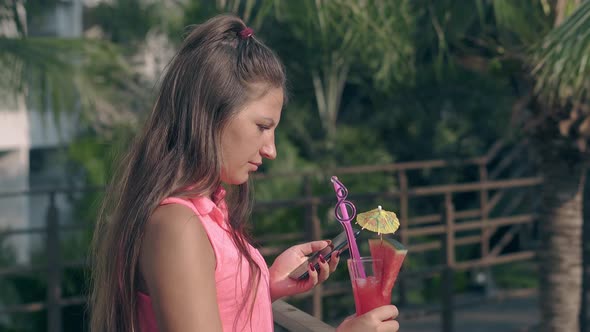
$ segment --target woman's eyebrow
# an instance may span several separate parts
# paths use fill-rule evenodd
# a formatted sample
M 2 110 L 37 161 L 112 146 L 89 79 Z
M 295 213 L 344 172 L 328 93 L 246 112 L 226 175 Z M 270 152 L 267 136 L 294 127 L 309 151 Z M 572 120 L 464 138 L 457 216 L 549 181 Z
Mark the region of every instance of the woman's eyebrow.
M 267 117 L 263 117 L 263 121 L 264 120 L 268 122 L 270 126 L 274 126 L 275 124 L 275 120 L 271 118 Z

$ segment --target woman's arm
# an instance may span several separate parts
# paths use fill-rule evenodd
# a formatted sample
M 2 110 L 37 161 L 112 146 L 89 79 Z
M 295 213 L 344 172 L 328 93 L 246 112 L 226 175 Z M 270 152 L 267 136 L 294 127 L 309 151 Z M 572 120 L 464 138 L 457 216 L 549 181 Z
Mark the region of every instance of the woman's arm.
M 160 331 L 174 332 L 191 331 L 223 331 L 219 314 L 216 294 L 215 273 L 216 262 L 214 253 L 204 228 L 192 210 L 180 205 L 172 204 L 162 206 L 158 208 L 147 223 L 140 253 L 140 272 L 146 284 L 152 303 L 158 325 Z

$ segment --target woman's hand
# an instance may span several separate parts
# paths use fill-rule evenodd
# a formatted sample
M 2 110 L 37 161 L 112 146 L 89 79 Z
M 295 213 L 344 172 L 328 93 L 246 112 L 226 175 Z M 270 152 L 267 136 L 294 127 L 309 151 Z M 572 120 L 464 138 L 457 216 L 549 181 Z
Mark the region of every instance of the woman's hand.
M 399 324 L 395 319 L 398 315 L 398 309 L 392 305 L 386 305 L 374 309 L 360 316 L 351 316 L 344 320 L 336 330 L 338 332 L 396 332 L 399 330 Z
M 321 257 L 319 261 L 319 271 L 317 271 L 310 265 L 308 268 L 309 278 L 297 281 L 290 278 L 289 274 L 302 263 L 307 260 L 307 256 L 329 245 L 329 241 L 314 241 L 291 247 L 278 256 L 270 268 L 270 290 L 272 302 L 284 296 L 289 296 L 305 292 L 327 279 L 330 273 L 334 271 L 339 261 L 339 255 L 335 254 L 332 255 L 329 263 Z

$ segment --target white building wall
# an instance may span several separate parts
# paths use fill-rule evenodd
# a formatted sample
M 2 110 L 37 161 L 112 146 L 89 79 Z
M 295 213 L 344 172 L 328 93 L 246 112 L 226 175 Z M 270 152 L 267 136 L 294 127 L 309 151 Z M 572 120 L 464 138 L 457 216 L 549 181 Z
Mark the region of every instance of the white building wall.
M 25 100 L 14 101 L 3 98 L 7 95 L 0 93 L 0 233 L 3 228 L 23 228 L 44 226 L 49 200 L 47 195 L 26 195 L 4 198 L 2 192 L 26 191 L 66 185 L 64 181 L 68 175 L 62 164 L 53 160 L 44 161 L 32 156 L 55 154 L 56 148 L 66 146 L 77 129 L 76 119 L 68 115 L 59 119 L 59 125 L 55 124 L 52 113 L 48 112 L 42 114 L 33 110 L 25 110 Z M 27 23 L 29 36 L 57 36 L 67 38 L 81 37 L 83 33 L 82 15 L 83 11 L 83 0 L 62 0 L 55 2 L 56 7 L 40 17 L 34 17 Z M 164 34 L 151 31 L 146 38 L 144 45 L 135 56 L 133 63 L 139 73 L 146 79 L 155 82 L 173 54 L 173 47 Z M 26 261 L 29 253 L 34 246 L 40 246 L 44 243 L 37 236 L 12 236 L 22 262 Z M 64 223 L 70 220 L 67 199 L 61 193 L 57 198 L 60 222 Z M 15 36 L 17 28 L 9 22 L 0 20 L 0 35 Z M 86 5 L 91 5 L 105 0 L 86 0 Z
M 0 189 L 2 192 L 7 191 L 12 191 L 17 188 L 27 190 L 29 181 L 28 176 L 29 163 L 28 152 L 26 148 L 18 147 L 20 148 L 0 151 Z M 0 230 L 13 229 L 22 229 L 29 226 L 29 198 L 25 195 L 18 195 L 8 197 L 0 196 Z M 1 243 L 10 247 L 0 248 L 0 250 L 9 250 L 15 253 L 17 260 L 22 263 L 28 261 L 28 250 L 30 246 L 30 237 L 22 235 L 14 235 L 9 237 L 7 243 Z
M 68 117 L 66 111 L 56 124 L 51 112 L 42 113 L 26 109 L 26 104 L 22 95 L 16 100 L 9 94 L 0 94 L 0 232 L 5 229 L 20 229 L 44 226 L 49 200 L 48 195 L 25 195 L 19 194 L 8 197 L 1 193 L 12 192 L 25 192 L 31 189 L 62 185 L 66 175 L 65 170 L 61 164 L 44 163 L 44 169 L 31 177 L 31 168 L 39 170 L 39 165 L 31 165 L 31 150 L 36 149 L 37 153 L 46 151 L 49 156 L 57 147 L 63 146 L 70 140 L 76 127 L 74 118 Z M 28 34 L 41 36 L 78 37 L 82 36 L 82 0 L 63 0 L 56 2 L 56 8 L 45 15 L 29 23 Z M 7 244 L 12 246 L 20 263 L 27 263 L 32 249 L 43 245 L 42 236 L 18 235 L 11 235 Z M 57 198 L 62 223 L 68 213 L 68 206 L 63 194 Z
M 29 129 L 29 122 L 23 98 L 12 98 L 7 95 L 1 103 L 5 106 L 0 108 L 0 151 L 13 150 L 30 146 Z

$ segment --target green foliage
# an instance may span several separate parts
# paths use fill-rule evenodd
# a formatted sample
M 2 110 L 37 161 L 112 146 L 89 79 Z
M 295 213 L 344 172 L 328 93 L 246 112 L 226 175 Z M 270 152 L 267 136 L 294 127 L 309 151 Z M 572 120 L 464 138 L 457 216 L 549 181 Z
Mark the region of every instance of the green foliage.
M 182 16 L 180 20 L 182 22 L 181 26 L 183 27 L 201 23 L 213 16 L 219 14 L 231 13 L 236 15 L 242 19 L 246 24 L 254 29 L 257 35 L 259 30 L 273 10 L 275 0 L 236 0 L 222 1 L 214 0 L 206 1 L 192 0 L 181 6 Z
M 493 267 L 492 270 L 494 280 L 499 288 L 504 289 L 534 288 L 538 288 L 539 284 L 537 273 L 539 273 L 536 267 L 528 262 L 521 263 L 498 265 Z
M 344 125 L 340 125 L 338 132 L 337 143 L 335 149 L 335 155 L 336 165 L 342 165 L 349 166 L 373 164 L 385 164 L 393 162 L 392 158 L 386 147 L 386 142 L 381 139 L 376 133 L 374 129 L 369 126 L 362 125 L 358 126 Z
M 394 81 L 398 82 L 413 77 L 413 56 L 414 50 L 411 43 L 414 25 L 410 2 L 403 0 L 371 2 L 362 2 L 346 0 L 326 1 L 306 1 L 296 2 L 281 2 L 277 4 L 277 20 L 283 22 L 293 38 L 301 42 L 303 47 L 300 51 L 307 53 L 298 59 L 303 70 L 321 70 L 337 64 L 341 66 L 352 65 L 356 66 L 361 70 L 369 69 L 373 74 L 376 86 L 386 88 Z
M 103 186 L 111 177 L 114 162 L 136 131 L 137 111 L 148 111 L 150 102 L 141 80 L 133 76 L 124 56 L 134 53 L 148 31 L 158 25 L 177 41 L 186 25 L 199 23 L 219 12 L 238 12 L 256 31 L 257 37 L 267 41 L 285 61 L 290 81 L 291 102 L 285 110 L 277 135 L 278 159 L 266 163 L 260 171 L 266 174 L 290 174 L 301 171 L 318 172 L 305 178 L 287 175 L 271 179 L 253 180 L 256 202 L 303 197 L 310 193 L 327 199 L 318 205 L 316 213 L 324 236 L 334 235 L 342 228 L 333 217 L 335 198 L 329 179 L 335 167 L 385 164 L 390 162 L 440 158 L 451 159 L 483 155 L 496 139 L 509 134 L 510 108 L 520 93 L 520 81 L 525 72 L 517 55 L 524 45 L 540 40 L 548 30 L 553 13 L 547 12 L 540 1 L 387 1 L 192 1 L 167 7 L 162 4 L 127 0 L 101 4 L 88 12 L 89 24 L 101 26 L 109 40 L 61 40 L 50 38 L 0 39 L 0 69 L 15 79 L 4 82 L 23 91 L 26 85 L 43 93 L 31 96 L 41 109 L 56 112 L 75 110 L 78 101 L 91 112 L 83 112 L 84 128 L 68 150 L 74 180 L 89 186 Z M 560 74 L 574 75 L 585 70 L 575 59 L 583 59 L 585 48 L 584 17 L 577 11 L 561 30 L 554 30 L 538 50 L 540 89 L 551 89 L 553 83 L 564 83 L 555 93 L 563 97 L 571 86 L 584 88 L 581 78 L 563 79 Z M 399 211 L 399 200 L 385 197 L 370 199 L 358 197 L 364 193 L 399 190 L 398 178 L 384 171 L 380 174 L 337 174 L 348 188 L 359 211 L 365 211 L 381 204 L 389 210 Z M 62 251 L 65 259 L 80 259 L 87 250 L 93 224 L 102 193 L 98 191 L 71 195 L 75 221 L 89 226 L 89 231 L 63 238 Z M 304 231 L 308 213 L 302 205 L 256 211 L 252 217 L 256 236 Z M 42 276 L 13 278 L 0 283 L 2 301 L 37 301 L 46 296 Z M 409 174 L 413 186 L 468 181 L 477 177 L 476 171 L 450 168 Z M 426 303 L 439 297 L 440 279 L 436 277 L 417 281 L 409 299 L 414 303 Z M 62 286 L 65 295 L 86 294 L 85 269 L 66 269 Z M 42 330 L 45 325 L 45 312 L 31 316 L 15 316 L 13 330 Z M 418 269 L 440 263 L 440 252 L 412 255 L 403 267 L 408 270 Z M 410 205 L 410 216 L 440 213 L 440 198 L 417 200 Z M 65 307 L 66 330 L 81 330 L 84 307 Z M 336 320 L 352 310 L 352 296 L 329 299 L 329 308 L 340 308 L 327 319 Z M 519 271 L 498 271 L 498 279 L 502 286 L 531 285 L 528 279 L 512 278 Z M 459 292 L 469 286 L 468 274 L 457 274 L 454 286 Z M 458 208 L 477 206 L 477 198 L 460 196 L 456 202 Z M 346 268 L 341 266 L 331 278 L 335 281 L 348 281 Z M 331 114 L 318 112 L 323 94 L 325 104 L 338 113 Z M 459 253 L 462 259 L 470 259 L 478 249 L 468 248 Z M 326 134 L 325 121 L 332 121 L 335 130 L 331 138 Z M 276 241 L 269 243 L 285 246 L 299 241 Z M 571 55 L 566 65 L 559 60 Z M 333 146 L 324 144 L 329 137 Z M 578 44 L 572 36 L 581 36 Z M 47 108 L 47 99 L 55 105 Z M 8 255 L 5 265 L 13 261 Z
M 589 32 L 590 18 L 590 3 L 583 1 L 579 7 L 567 20 L 544 37 L 542 41 L 531 46 L 532 60 L 534 64 L 533 73 L 536 78 L 535 90 L 548 100 L 549 104 L 557 104 L 564 105 L 570 102 L 587 102 L 588 82 L 587 78 L 590 73 L 590 65 L 588 59 L 588 55 L 590 51 L 590 36 Z
M 68 147 L 68 156 L 72 162 L 83 169 L 85 182 L 89 185 L 94 186 L 101 186 L 107 184 L 111 177 L 114 171 L 115 164 L 122 156 L 135 134 L 135 126 L 131 125 L 121 125 L 116 127 L 110 128 L 108 135 L 101 135 L 93 131 L 88 131 L 79 135 Z
M 0 37 L 0 71 L 6 74 L 7 80 L 0 82 L 0 90 L 17 94 L 24 93 L 27 97 L 28 109 L 45 113 L 50 111 L 57 125 L 62 113 L 73 114 L 80 114 L 83 123 L 100 129 L 118 122 L 135 118 L 131 110 L 146 101 L 139 84 L 131 79 L 131 70 L 115 46 L 106 42 L 80 39 L 65 39 L 38 37 L 20 38 Z
M 420 0 L 412 2 L 412 10 L 416 23 L 416 30 L 412 41 L 416 50 L 416 64 L 419 68 L 418 75 L 424 70 L 430 71 L 433 67 L 436 74 L 434 78 L 443 82 L 447 79 L 444 72 L 455 66 L 454 59 L 455 54 L 462 51 L 465 47 L 465 39 L 470 38 L 485 25 L 485 16 L 484 9 L 479 5 L 481 1 L 474 1 L 464 2 L 449 0 Z
M 46 294 L 46 281 L 44 277 L 37 275 L 31 275 L 27 276 L 19 275 L 1 278 L 2 288 L 8 288 L 11 294 L 16 295 L 12 300 L 15 302 L 9 303 L 4 302 L 6 297 L 2 295 L 2 304 L 14 304 L 38 302 L 44 299 Z M 4 327 L 9 331 L 41 331 L 45 330 L 46 322 L 46 310 L 36 312 L 16 314 L 9 317 L 7 326 L 0 326 L 4 332 Z
M 45 302 L 47 295 L 47 286 L 46 273 L 27 273 L 12 275 L 0 278 L 0 302 L 3 306 Z M 38 311 L 12 314 L 7 317 L 0 317 L 0 331 L 22 332 L 29 331 L 45 331 L 47 324 L 47 310 L 43 309 Z M 62 297 L 79 296 L 87 293 L 86 279 L 87 271 L 80 268 L 65 268 L 62 275 Z M 79 332 L 84 325 L 86 310 L 86 306 L 84 304 L 66 306 L 62 308 L 63 326 L 63 331 Z M 86 248 L 89 241 L 71 241 L 67 239 L 63 242 L 66 246 L 62 250 L 63 255 L 66 260 L 74 257 L 79 260 L 85 258 Z M 0 238 L 0 245 L 2 249 L 0 257 L 0 267 L 8 267 L 15 266 L 16 259 L 8 245 L 7 239 Z M 43 266 L 47 265 L 46 250 L 42 247 L 35 249 L 31 256 L 31 263 L 37 266 Z M 77 236 L 70 239 L 78 239 Z
M 112 129 L 110 137 L 98 136 L 92 131 L 80 137 L 68 147 L 71 174 L 70 180 L 78 186 L 82 183 L 86 186 L 97 188 L 69 195 L 70 203 L 73 207 L 72 222 L 79 226 L 84 226 L 79 232 L 61 232 L 60 252 L 63 262 L 86 262 L 93 227 L 103 193 L 100 187 L 110 178 L 113 167 L 113 160 L 119 157 L 115 151 L 120 151 L 128 141 L 132 132 L 131 128 L 125 126 Z M 46 278 L 44 273 L 40 274 L 26 274 L 0 278 L 0 302 L 4 305 L 31 303 L 46 300 Z M 63 269 L 61 288 L 63 298 L 82 296 L 88 293 L 88 278 L 89 272 L 86 267 L 68 267 Z M 0 325 L 0 331 L 43 331 L 46 327 L 46 310 L 31 313 L 11 315 L 7 326 Z M 70 305 L 62 308 L 63 331 L 87 331 L 87 308 L 84 302 L 80 305 Z M 0 251 L 0 267 L 15 266 L 16 259 L 7 248 Z M 32 263 L 38 265 L 47 264 L 46 251 L 41 247 L 32 252 Z M 0 238 L 0 247 L 5 247 L 7 243 Z
M 524 45 L 530 45 L 543 38 L 552 27 L 552 14 L 548 8 L 544 6 L 543 1 L 523 1 L 495 0 L 490 2 L 492 6 L 496 25 L 499 36 L 504 46 L 514 46 L 521 47 Z M 526 19 L 523 19 L 523 13 L 526 13 Z
M 347 111 L 344 115 L 350 123 L 362 123 L 372 130 L 387 148 L 390 154 L 394 154 L 399 161 L 441 158 L 458 158 L 481 155 L 485 153 L 498 136 L 507 135 L 510 131 L 509 123 L 511 98 L 508 82 L 462 70 L 456 69 L 445 71 L 446 82 L 440 82 L 433 77 L 433 73 L 427 73 L 413 86 L 399 90 L 397 94 L 373 97 L 374 103 L 372 108 L 361 107 Z
M 166 10 L 161 2 L 148 2 L 136 0 L 119 0 L 110 2 L 100 2 L 97 6 L 87 10 L 84 19 L 84 25 L 89 26 L 98 25 L 106 35 L 107 39 L 117 44 L 140 43 L 143 41 L 148 31 L 159 23 L 161 10 Z

